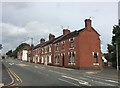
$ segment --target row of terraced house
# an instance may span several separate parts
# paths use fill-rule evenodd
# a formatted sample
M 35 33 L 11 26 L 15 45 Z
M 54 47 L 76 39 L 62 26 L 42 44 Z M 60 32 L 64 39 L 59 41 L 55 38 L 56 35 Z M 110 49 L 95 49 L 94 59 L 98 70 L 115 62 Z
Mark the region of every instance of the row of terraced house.
M 40 43 L 32 48 L 32 49 L 27 50 L 27 61 L 30 62 L 47 65 L 59 66 L 66 67 L 85 69 L 92 69 L 90 68 L 100 69 L 102 66 L 101 52 L 100 47 L 100 40 L 99 36 L 100 36 L 98 32 L 92 27 L 92 21 L 90 19 L 86 19 L 85 22 L 85 27 L 79 30 L 77 30 L 70 32 L 70 30 L 68 29 L 63 29 L 63 34 L 57 37 L 50 33 L 49 36 L 49 40 L 47 41 L 43 38 L 40 39 Z M 18 56 L 19 57 L 20 57 L 19 53 Z

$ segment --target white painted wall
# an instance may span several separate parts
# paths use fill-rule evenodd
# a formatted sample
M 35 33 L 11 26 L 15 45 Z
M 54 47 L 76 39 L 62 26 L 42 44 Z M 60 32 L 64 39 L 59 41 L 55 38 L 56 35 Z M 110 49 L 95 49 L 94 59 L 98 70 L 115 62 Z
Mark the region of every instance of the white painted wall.
M 107 61 L 103 55 L 102 58 L 105 64 L 106 62 L 107 64 Z
M 22 56 L 22 61 L 27 61 L 27 50 L 23 50 L 22 53 L 23 53 Z

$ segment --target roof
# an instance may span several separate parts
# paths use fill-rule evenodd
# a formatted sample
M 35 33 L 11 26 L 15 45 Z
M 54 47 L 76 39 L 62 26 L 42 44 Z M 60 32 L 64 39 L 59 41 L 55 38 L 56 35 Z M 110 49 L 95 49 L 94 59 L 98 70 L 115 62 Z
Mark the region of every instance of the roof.
M 76 30 L 67 34 L 58 36 L 58 37 L 52 40 L 49 40 L 44 43 L 36 45 L 33 49 L 35 49 L 39 47 L 43 47 L 53 43 L 54 44 L 67 39 L 74 37 L 78 35 L 80 35 L 78 34 L 84 30 L 86 29 L 84 28 L 83 28 L 79 30 Z M 92 28 L 95 32 L 99 35 L 97 31 L 96 32 L 94 28 Z

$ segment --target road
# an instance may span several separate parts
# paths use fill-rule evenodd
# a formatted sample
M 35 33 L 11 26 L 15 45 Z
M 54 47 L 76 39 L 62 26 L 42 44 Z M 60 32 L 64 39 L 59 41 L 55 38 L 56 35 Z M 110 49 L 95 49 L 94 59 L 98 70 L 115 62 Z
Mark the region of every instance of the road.
M 118 86 L 118 79 L 114 78 L 111 78 L 100 76 L 95 75 L 91 74 L 80 73 L 79 70 L 66 68 L 61 67 L 49 66 L 48 66 L 37 64 L 26 62 L 21 61 L 14 59 L 7 59 L 2 61 L 2 62 L 8 69 L 8 71 L 10 74 L 13 82 L 12 83 L 10 86 L 109 86 L 111 87 Z

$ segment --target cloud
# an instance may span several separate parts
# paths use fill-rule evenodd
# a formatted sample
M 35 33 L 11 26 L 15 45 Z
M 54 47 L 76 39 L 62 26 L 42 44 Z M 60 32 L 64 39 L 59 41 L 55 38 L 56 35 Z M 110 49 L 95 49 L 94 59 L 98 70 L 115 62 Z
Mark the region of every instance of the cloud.
M 19 44 L 23 42 L 30 42 L 30 38 L 29 40 L 28 37 L 33 37 L 34 39 L 34 44 L 38 44 L 40 39 L 42 37 L 48 40 L 49 33 L 53 33 L 56 36 L 58 36 L 62 34 L 62 30 L 61 26 L 65 27 L 69 26 L 72 32 L 73 31 L 76 29 L 80 29 L 84 27 L 84 20 L 85 18 L 89 18 L 91 15 L 93 22 L 93 26 L 101 35 L 101 39 L 103 42 L 102 44 L 104 45 L 102 49 L 102 51 L 105 51 L 108 43 L 111 43 L 112 35 L 112 31 L 111 33 L 112 27 L 115 23 L 116 24 L 118 18 L 117 11 L 117 3 L 73 3 L 74 2 L 68 3 L 58 3 L 60 2 L 54 3 L 56 2 L 52 3 L 46 2 L 48 3 L 37 2 L 32 3 L 32 4 L 28 2 L 3 2 L 2 5 L 2 20 L 4 28 L 2 33 L 3 38 L 2 40 L 6 47 L 13 48 L 14 46 L 14 48 Z
M 18 27 L 14 25 L 7 23 L 0 23 L 1 27 L 2 25 L 1 29 L 2 27 L 2 32 L 4 36 L 13 37 L 20 36 L 26 34 L 27 31 L 23 28 Z
M 16 9 L 21 9 L 26 8 L 32 5 L 30 5 L 30 2 L 3 2 L 2 5 L 3 3 L 3 7 L 12 7 Z M 28 3 L 29 3 L 29 4 L 28 5 Z
M 26 29 L 19 27 L 16 26 L 8 23 L 0 23 L 0 31 L 2 31 L 2 37 L 3 51 L 4 52 L 10 49 L 16 49 L 14 48 L 18 46 L 17 45 L 21 42 L 24 41 L 27 33 Z
M 118 19 L 120 19 L 120 0 L 118 3 Z
M 11 49 L 15 49 L 18 45 L 24 42 L 28 43 L 29 45 L 30 43 L 30 37 L 33 37 L 34 41 L 34 43 L 35 45 L 39 43 L 39 40 L 42 38 L 46 38 L 44 39 L 48 40 L 49 33 L 53 33 L 55 35 L 61 35 L 58 33 L 61 33 L 61 30 L 58 30 L 58 29 L 61 29 L 57 27 L 59 26 L 53 24 L 47 23 L 41 23 L 37 21 L 32 21 L 28 23 L 23 27 L 19 27 L 15 25 L 8 23 L 0 23 L 0 31 L 2 31 L 2 42 L 4 49 L 3 47 L 3 52 L 6 52 Z M 58 31 L 54 31 L 56 30 L 57 28 L 57 30 Z

